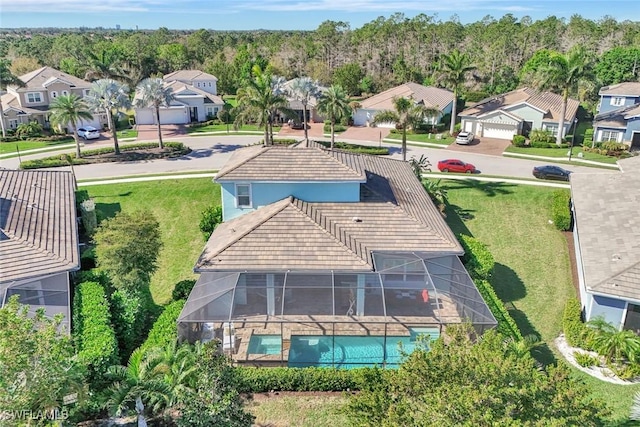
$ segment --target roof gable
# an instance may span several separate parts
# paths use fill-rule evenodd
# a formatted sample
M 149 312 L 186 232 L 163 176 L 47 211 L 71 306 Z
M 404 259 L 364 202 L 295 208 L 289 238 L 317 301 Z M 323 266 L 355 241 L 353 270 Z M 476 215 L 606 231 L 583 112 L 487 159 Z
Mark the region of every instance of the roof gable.
M 207 81 L 211 80 L 218 81 L 217 77 L 208 73 L 203 72 L 199 70 L 180 70 L 167 74 L 163 76 L 163 80 L 168 81 Z
M 640 82 L 624 82 L 616 84 L 602 87 L 599 91 L 599 95 L 604 96 L 621 96 L 640 97 Z
M 398 97 L 411 98 L 416 102 L 423 104 L 429 108 L 437 108 L 442 110 L 448 106 L 453 100 L 453 93 L 448 90 L 431 86 L 427 87 L 413 82 L 409 82 L 392 88 L 366 99 L 361 102 L 361 109 L 386 110 L 391 110 L 394 108 L 393 99 Z
M 524 119 L 508 111 L 503 109 L 491 111 L 478 116 L 478 118 L 482 118 L 484 121 L 504 123 L 511 123 L 515 124 L 519 123 Z
M 74 86 L 78 88 L 90 88 L 90 83 L 64 72 L 46 66 L 27 74 L 20 76 L 20 79 L 25 83 L 26 87 L 15 89 L 19 91 L 25 91 L 43 88 L 50 84 L 57 79 L 71 86 Z

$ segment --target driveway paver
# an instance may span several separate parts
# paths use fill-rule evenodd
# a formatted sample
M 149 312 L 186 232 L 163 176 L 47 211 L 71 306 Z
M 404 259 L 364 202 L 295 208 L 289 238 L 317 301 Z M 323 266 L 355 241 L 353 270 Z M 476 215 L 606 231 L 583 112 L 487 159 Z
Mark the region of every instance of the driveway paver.
M 390 128 L 375 127 L 355 126 L 351 126 L 346 129 L 348 130 L 335 137 L 340 139 L 363 140 L 376 142 L 380 142 L 383 139 L 388 136 L 391 130 Z
M 137 127 L 138 133 L 137 140 L 140 141 L 155 140 L 156 142 L 158 138 L 157 127 L 156 125 L 138 125 Z M 167 124 L 165 125 L 161 125 L 161 129 L 163 138 L 172 138 L 186 135 L 186 127 L 183 125 L 179 125 Z
M 497 156 L 501 156 L 507 147 L 511 145 L 511 141 L 502 139 L 488 138 L 480 138 L 476 137 L 471 145 L 461 145 L 454 143 L 450 144 L 446 149 L 453 151 L 469 153 L 484 154 Z

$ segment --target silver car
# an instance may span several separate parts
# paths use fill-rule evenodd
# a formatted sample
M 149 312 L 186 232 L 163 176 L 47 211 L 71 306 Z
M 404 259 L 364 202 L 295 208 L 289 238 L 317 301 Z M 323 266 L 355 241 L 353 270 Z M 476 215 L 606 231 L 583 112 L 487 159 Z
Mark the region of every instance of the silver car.
M 456 138 L 455 142 L 458 144 L 463 145 L 468 145 L 472 143 L 474 139 L 474 134 L 470 132 L 462 131 L 464 132 L 460 132 Z
M 90 126 L 85 126 L 77 129 L 77 132 L 78 136 L 83 138 L 86 140 L 92 139 L 96 139 L 100 138 L 100 131 L 94 127 Z

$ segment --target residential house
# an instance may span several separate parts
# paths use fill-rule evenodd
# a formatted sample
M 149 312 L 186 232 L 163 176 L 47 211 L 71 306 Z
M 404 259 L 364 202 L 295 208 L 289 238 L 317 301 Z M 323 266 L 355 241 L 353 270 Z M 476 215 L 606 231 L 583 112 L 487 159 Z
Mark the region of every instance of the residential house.
M 394 103 L 394 98 L 410 98 L 417 104 L 438 110 L 438 114 L 432 117 L 426 118 L 426 122 L 430 124 L 437 124 L 444 115 L 451 113 L 454 100 L 453 92 L 448 90 L 431 86 L 427 87 L 413 82 L 409 82 L 387 90 L 362 101 L 360 107 L 354 113 L 353 119 L 356 126 L 370 126 L 376 115 L 380 111 L 395 110 Z M 394 127 L 396 123 L 383 123 L 376 125 L 380 127 Z
M 50 318 L 61 313 L 64 317 L 63 326 L 69 331 L 70 307 L 70 288 L 69 273 L 80 268 L 77 221 L 75 199 L 75 177 L 69 172 L 47 171 L 29 171 L 0 169 L 0 306 L 5 305 L 11 296 L 18 295 L 20 302 L 28 306 L 31 314 L 42 307 Z
M 292 86 L 296 79 L 292 79 L 285 82 L 283 86 L 283 89 L 287 97 L 289 103 L 288 107 L 297 114 L 299 123 L 303 123 L 304 117 L 303 111 L 304 107 L 301 101 L 295 99 L 292 93 Z M 308 121 L 317 122 L 323 122 L 324 118 L 317 112 L 317 106 L 319 99 L 311 96 L 306 107 L 307 108 L 306 117 Z M 319 94 L 327 90 L 327 88 L 323 86 L 318 86 Z
M 3 117 L 6 129 L 16 129 L 19 124 L 36 121 L 45 129 L 50 128 L 49 117 L 49 105 L 57 96 L 74 94 L 81 98 L 87 96 L 91 85 L 89 82 L 50 67 L 44 67 L 18 77 L 25 83 L 24 87 L 11 86 L 7 87 L 7 92 L 0 97 L 0 102 L 2 103 Z M 93 126 L 99 129 L 107 125 L 106 114 L 93 114 L 94 118 L 90 120 L 83 120 L 80 124 Z
M 594 132 L 593 137 L 595 142 L 608 142 L 612 141 L 629 145 L 631 150 L 640 150 L 640 82 L 626 82 L 603 87 L 599 90 L 600 99 L 598 113 L 594 119 Z
M 406 351 L 413 350 L 418 335 L 427 334 L 436 339 L 447 324 L 470 322 L 481 332 L 497 324 L 459 258 L 463 249 L 407 163 L 387 158 L 327 150 L 311 142 L 292 147 L 272 146 L 252 146 L 237 150 L 214 179 L 221 185 L 224 223 L 217 226 L 193 269 L 200 275 L 178 320 L 180 339 L 191 341 L 218 338 L 237 362 L 267 365 L 350 367 L 371 364 L 397 364 L 400 360 L 397 343 L 402 343 Z
M 623 172 L 580 174 L 573 174 L 571 178 L 571 189 L 574 218 L 574 237 L 579 279 L 580 296 L 584 310 L 586 321 L 600 316 L 617 327 L 632 330 L 640 333 L 640 221 L 637 213 L 640 202 L 640 156 L 618 161 Z
M 549 92 L 540 92 L 531 88 L 522 88 L 485 99 L 459 113 L 462 129 L 481 137 L 511 140 L 514 135 L 523 135 L 527 138 L 532 129 L 541 129 L 550 131 L 552 135 L 557 136 L 563 100 L 561 95 Z M 568 135 L 575 122 L 579 101 L 569 97 L 566 109 L 564 120 L 563 136 Z
M 171 88 L 174 98 L 168 107 L 161 107 L 159 112 L 161 124 L 185 124 L 195 122 L 201 122 L 215 118 L 224 105 L 223 99 L 217 95 L 217 78 L 210 74 L 197 70 L 180 70 L 163 76 L 165 87 Z M 135 108 L 135 116 L 137 125 L 145 125 L 156 124 L 156 116 L 153 108 Z

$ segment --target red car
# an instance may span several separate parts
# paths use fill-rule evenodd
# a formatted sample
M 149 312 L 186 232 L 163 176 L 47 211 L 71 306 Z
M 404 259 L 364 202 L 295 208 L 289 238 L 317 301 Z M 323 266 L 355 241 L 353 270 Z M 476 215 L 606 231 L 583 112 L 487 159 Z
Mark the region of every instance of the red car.
M 442 172 L 472 173 L 475 173 L 476 169 L 474 165 L 462 161 L 457 159 L 447 159 L 438 162 L 438 169 Z

